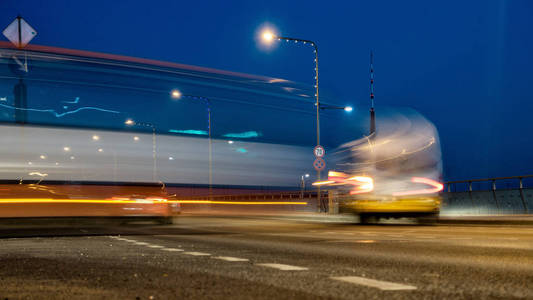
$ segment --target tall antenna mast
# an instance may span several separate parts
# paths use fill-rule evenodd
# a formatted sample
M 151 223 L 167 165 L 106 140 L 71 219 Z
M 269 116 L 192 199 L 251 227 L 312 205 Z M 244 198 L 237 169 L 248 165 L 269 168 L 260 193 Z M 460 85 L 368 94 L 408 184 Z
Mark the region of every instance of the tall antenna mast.
M 371 102 L 370 115 L 370 135 L 372 135 L 376 130 L 375 120 L 374 99 L 374 79 L 373 58 L 373 53 L 371 50 L 370 55 L 370 98 Z

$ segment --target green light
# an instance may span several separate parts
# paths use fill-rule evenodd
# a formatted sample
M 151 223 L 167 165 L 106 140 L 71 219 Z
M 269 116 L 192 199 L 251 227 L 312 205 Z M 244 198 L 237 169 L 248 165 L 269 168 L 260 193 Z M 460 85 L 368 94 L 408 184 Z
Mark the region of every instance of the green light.
M 188 134 L 199 135 L 207 135 L 207 132 L 202 130 L 191 130 L 193 129 L 187 130 L 182 130 L 170 129 L 169 132 L 174 133 Z

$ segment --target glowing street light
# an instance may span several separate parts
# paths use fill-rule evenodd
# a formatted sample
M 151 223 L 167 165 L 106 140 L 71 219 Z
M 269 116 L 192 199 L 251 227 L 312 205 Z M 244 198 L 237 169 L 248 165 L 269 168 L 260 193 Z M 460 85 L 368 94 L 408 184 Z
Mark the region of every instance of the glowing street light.
M 179 99 L 183 97 L 188 98 L 195 100 L 200 100 L 205 102 L 207 107 L 207 120 L 208 142 L 208 164 L 209 172 L 208 176 L 209 176 L 208 180 L 209 184 L 209 195 L 211 198 L 212 192 L 212 150 L 211 117 L 211 101 L 208 97 L 186 94 L 182 94 L 178 89 L 173 89 L 170 93 L 171 97 L 175 99 Z
M 269 43 L 274 39 L 274 35 L 271 31 L 267 30 L 266 29 L 262 35 L 263 39 L 268 43 Z
M 131 119 L 127 119 L 125 122 L 126 125 L 133 125 L 136 123 Z
M 316 121 L 316 137 L 317 141 L 316 146 L 320 145 L 320 104 L 319 97 L 318 64 L 318 48 L 316 43 L 312 41 L 296 38 L 279 36 L 273 33 L 271 30 L 265 29 L 262 34 L 263 42 L 270 43 L 275 40 L 279 41 L 284 40 L 288 42 L 292 42 L 297 43 L 301 42 L 305 45 L 309 44 L 313 47 L 315 56 L 314 60 L 315 64 L 315 83 L 314 87 L 315 89 L 315 93 Z M 320 186 L 317 186 L 317 199 L 318 203 L 321 203 L 321 199 Z M 317 177 L 320 182 L 321 171 L 317 170 Z
M 303 198 L 306 184 L 305 183 L 305 179 L 310 177 L 311 176 L 307 173 L 302 175 L 301 174 L 300 183 L 301 190 L 300 193 L 300 198 L 304 199 Z
M 182 95 L 180 91 L 176 89 L 173 89 L 170 94 L 172 95 L 170 96 L 174 99 L 177 99 L 181 98 Z
M 344 110 L 347 112 L 350 112 L 354 109 L 350 106 L 346 106 L 345 108 L 344 106 Z

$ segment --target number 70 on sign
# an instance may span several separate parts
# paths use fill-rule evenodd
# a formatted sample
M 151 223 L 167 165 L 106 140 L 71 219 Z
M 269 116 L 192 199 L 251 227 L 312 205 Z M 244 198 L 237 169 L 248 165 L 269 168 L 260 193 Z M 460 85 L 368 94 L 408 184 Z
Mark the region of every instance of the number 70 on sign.
M 316 158 L 320 158 L 324 157 L 325 153 L 325 149 L 321 145 L 317 145 L 314 149 L 314 151 L 313 151 Z

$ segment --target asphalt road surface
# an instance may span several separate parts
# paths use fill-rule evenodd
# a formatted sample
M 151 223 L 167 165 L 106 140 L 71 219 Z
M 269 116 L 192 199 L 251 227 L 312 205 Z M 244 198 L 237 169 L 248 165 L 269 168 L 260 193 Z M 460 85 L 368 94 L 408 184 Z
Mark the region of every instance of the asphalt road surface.
M 38 229 L 9 226 L 0 229 L 0 299 L 416 299 L 420 298 L 429 299 L 488 299 L 533 298 L 533 226 L 488 226 L 438 225 L 434 226 L 334 224 L 258 218 L 184 216 L 177 219 L 177 224 L 164 226 L 144 225 L 57 228 L 53 226 Z

